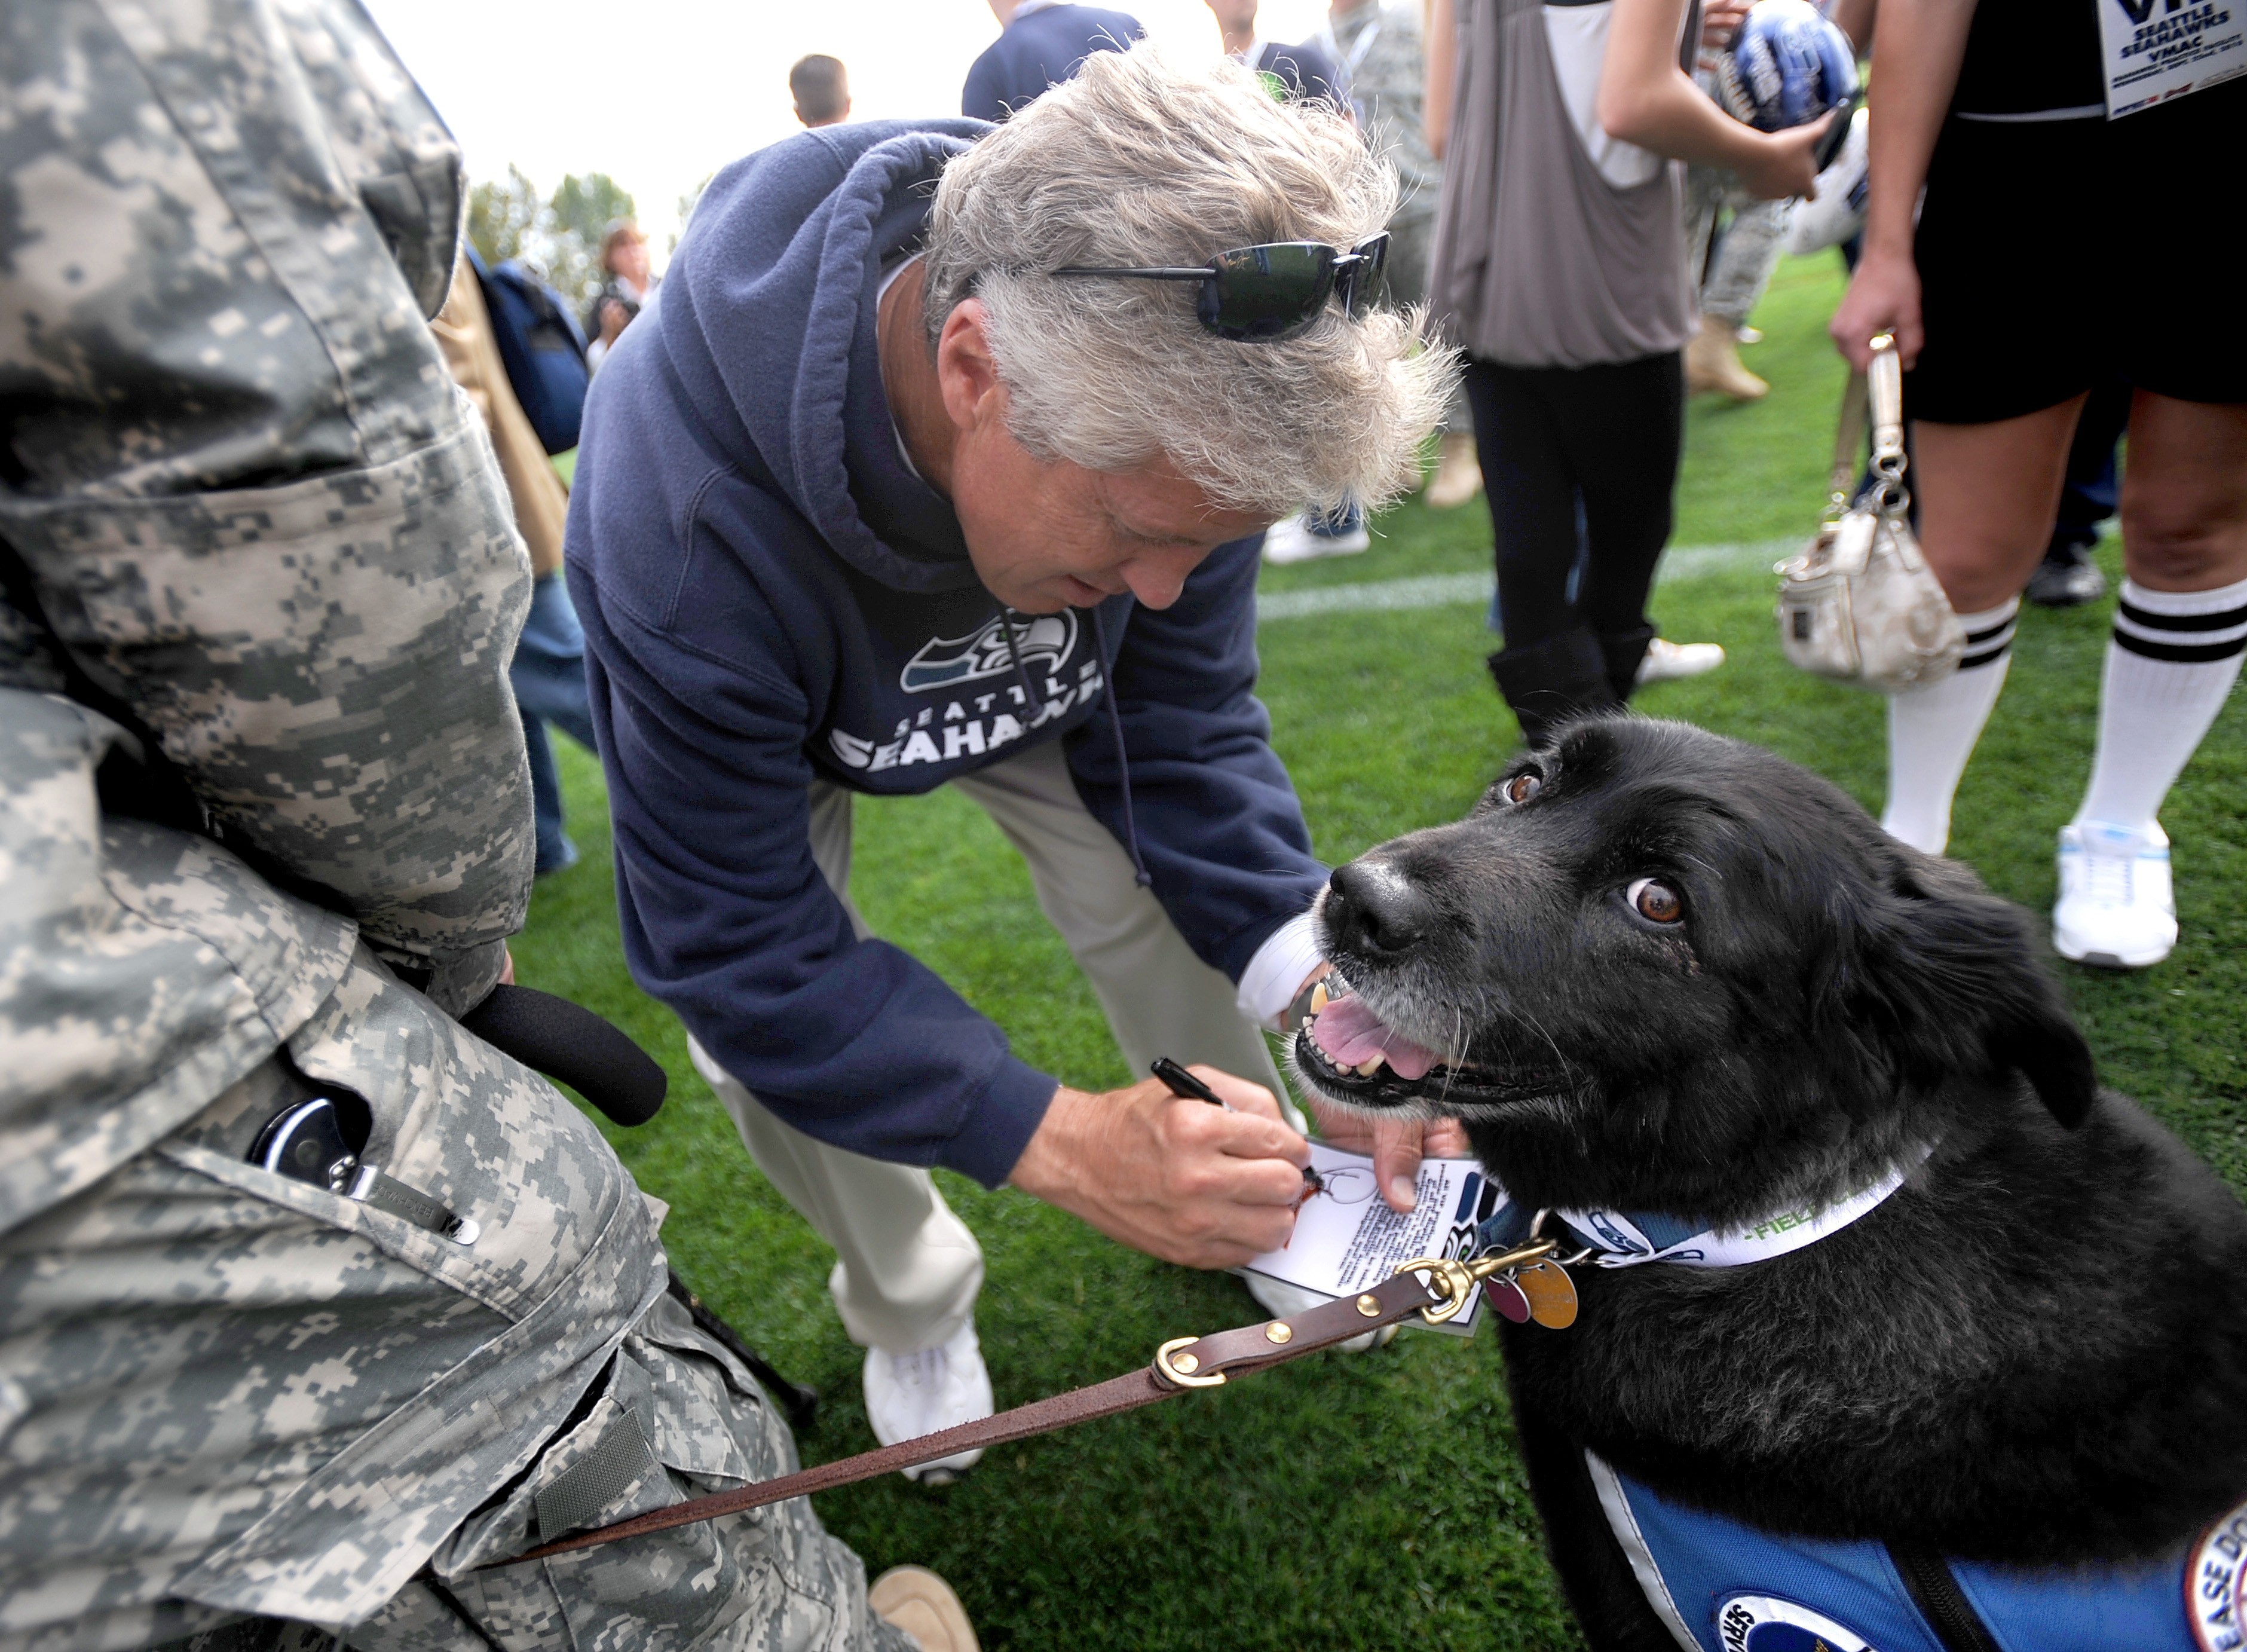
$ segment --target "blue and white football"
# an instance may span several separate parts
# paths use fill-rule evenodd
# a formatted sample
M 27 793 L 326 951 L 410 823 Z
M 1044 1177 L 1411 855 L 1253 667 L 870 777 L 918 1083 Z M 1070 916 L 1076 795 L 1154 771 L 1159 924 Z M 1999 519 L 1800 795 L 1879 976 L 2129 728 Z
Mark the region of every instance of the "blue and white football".
M 1728 49 L 1718 57 L 1717 79 L 1723 106 L 1735 118 L 1764 132 L 1777 132 L 1810 123 L 1830 110 L 1847 106 L 1858 91 L 1855 55 L 1847 36 L 1806 0 L 1757 0 L 1746 12 Z M 1821 170 L 1846 139 L 1847 121 L 1836 121 L 1817 159 Z

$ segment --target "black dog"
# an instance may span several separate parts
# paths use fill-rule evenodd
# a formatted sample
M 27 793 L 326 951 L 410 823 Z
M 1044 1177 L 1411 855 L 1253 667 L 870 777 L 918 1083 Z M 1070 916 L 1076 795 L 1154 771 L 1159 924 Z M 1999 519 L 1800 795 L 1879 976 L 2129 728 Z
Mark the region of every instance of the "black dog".
M 1296 1039 L 1296 1068 L 1316 1093 L 1350 1107 L 1461 1118 L 1483 1164 L 1521 1206 L 1666 1212 L 1723 1230 L 1837 1201 L 1902 1169 L 1905 1184 L 1865 1217 L 1802 1249 L 1743 1267 L 1576 1266 L 1581 1316 L 1569 1330 L 1509 1328 L 1504 1348 L 1525 1451 L 1564 1584 L 1595 1645 L 1674 1649 L 1600 1505 L 1585 1449 L 1665 1499 L 1763 1529 L 2013 1567 L 2127 1561 L 2176 1549 L 2247 1496 L 2247 1211 L 2215 1174 L 2130 1101 L 2096 1087 L 2089 1051 L 2039 959 L 2026 913 L 1989 895 L 1968 870 L 1895 843 L 1837 788 L 1762 750 L 1678 725 L 1619 717 L 1576 724 L 1512 764 L 1465 821 L 1390 842 L 1334 873 L 1318 918 L 1328 955 L 1360 999 L 1354 1025 L 1387 1028 L 1389 1056 L 1338 1067 L 1309 1029 Z

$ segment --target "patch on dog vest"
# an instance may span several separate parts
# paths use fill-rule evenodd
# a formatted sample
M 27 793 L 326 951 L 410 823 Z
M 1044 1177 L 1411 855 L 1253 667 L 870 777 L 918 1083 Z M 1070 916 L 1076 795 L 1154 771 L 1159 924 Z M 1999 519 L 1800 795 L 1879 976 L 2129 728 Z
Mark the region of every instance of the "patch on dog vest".
M 1832 1540 L 1756 1528 L 1710 1512 L 1665 1501 L 1587 1451 L 1584 1460 L 1608 1525 L 1649 1605 L 1684 1652 L 1943 1652 L 1946 1643 L 1929 1624 L 1885 1545 L 1873 1539 Z M 2181 1543 L 2157 1557 L 2116 1565 L 2020 1569 L 1955 1559 L 1947 1563 L 1960 1597 L 1998 1647 L 2062 1652 L 2247 1652 L 2241 1615 L 2242 1571 L 2247 1571 L 2247 1505 L 2193 1544 Z
M 1723 1652 L 1870 1652 L 1868 1642 L 1853 1631 L 1820 1614 L 1782 1598 L 1738 1594 L 1721 1602 L 1715 1617 Z
M 2186 1608 L 2200 1652 L 2239 1652 L 2247 1646 L 2247 1503 L 2244 1503 L 2210 1529 L 2196 1546 L 2185 1574 Z

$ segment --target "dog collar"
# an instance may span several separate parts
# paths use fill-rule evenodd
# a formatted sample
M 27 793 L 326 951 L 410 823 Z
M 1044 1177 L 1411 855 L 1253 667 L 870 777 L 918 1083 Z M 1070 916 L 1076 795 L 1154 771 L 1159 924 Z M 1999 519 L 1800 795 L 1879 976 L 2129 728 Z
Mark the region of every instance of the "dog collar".
M 1927 1146 L 1880 1179 L 1837 1204 L 1778 1212 L 1743 1228 L 1721 1230 L 1663 1214 L 1557 1208 L 1549 1212 L 1582 1245 L 1587 1255 L 1568 1260 L 1589 1259 L 1602 1268 L 1621 1268 L 1662 1261 L 1708 1269 L 1743 1266 L 1799 1251 L 1861 1219 L 1893 1195 L 1933 1150 Z M 1516 1243 L 1537 1226 L 1530 1214 L 1509 1200 L 1479 1226 L 1479 1249 Z

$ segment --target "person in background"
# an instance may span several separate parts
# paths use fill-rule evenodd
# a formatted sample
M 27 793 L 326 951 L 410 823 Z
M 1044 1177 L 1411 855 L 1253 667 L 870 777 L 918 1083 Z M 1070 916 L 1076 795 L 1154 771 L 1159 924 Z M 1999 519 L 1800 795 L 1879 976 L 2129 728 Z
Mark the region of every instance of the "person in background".
M 1002 28 L 1000 37 L 973 62 L 962 88 L 961 112 L 966 117 L 999 123 L 1020 111 L 1052 86 L 1071 78 L 1090 53 L 1124 51 L 1144 32 L 1137 18 L 1120 10 L 1045 0 L 988 0 L 990 10 Z
M 1230 285 L 1135 277 L 1276 242 L 1319 243 L 1338 262 L 1383 232 L 1395 181 L 1329 108 L 1275 100 L 1238 64 L 1141 47 L 1089 54 L 1077 73 L 1001 126 L 956 119 L 864 124 L 780 143 L 722 169 L 693 214 L 652 324 L 633 330 L 592 389 L 566 536 L 615 828 L 623 950 L 635 979 L 680 1015 L 692 1054 L 770 1182 L 838 1253 L 830 1291 L 864 1362 L 869 1422 L 886 1443 L 989 1414 L 993 1391 L 973 1322 L 983 1258 L 924 1167 L 934 1164 L 1047 1200 L 1132 1247 L 1189 1266 L 1232 1267 L 1287 1240 L 1308 1161 L 1265 1040 L 1324 972 L 1308 909 L 1327 880 L 1255 691 L 1254 597 L 1260 529 L 1299 501 L 1385 497 L 1417 481 L 1417 452 L 1447 393 L 1451 359 L 1327 263 L 1287 261 L 1268 290 L 1285 331 L 1250 337 Z M 1130 1073 L 1164 1055 L 1194 1063 L 1236 1111 L 1179 1099 L 1153 1079 L 1094 1095 L 1040 1072 L 924 964 L 872 934 L 849 899 L 854 796 L 920 796 L 947 784 L 987 812 L 1024 857 L 1042 909 L 1092 984 Z M 1386 1196 L 1410 1210 L 1423 1132 L 1335 1117 L 1322 1122 L 1373 1147 Z M 1304 1302 L 1250 1284 L 1281 1314 Z
M 1684 359 L 1688 394 L 1718 393 L 1738 401 L 1755 401 L 1767 394 L 1771 386 L 1740 362 L 1738 349 L 1762 338 L 1747 322 L 1787 246 L 1798 200 L 1758 201 L 1724 169 L 1697 164 L 1688 167 L 1686 183 L 1688 266 L 1698 274 L 1699 328 L 1687 345 Z M 1713 99 L 1716 96 L 1713 54 L 1728 48 L 1752 0 L 1707 0 L 1703 11 L 1702 54 L 1694 79 Z M 1877 0 L 1815 0 L 1861 55 L 1869 48 Z M 1730 222 L 1719 226 L 1719 215 L 1727 212 Z
M 606 228 L 601 251 L 601 266 L 606 279 L 592 307 L 591 324 L 586 331 L 594 335 L 585 352 L 589 367 L 597 371 L 609 350 L 653 296 L 661 281 L 652 270 L 645 236 L 633 221 L 618 218 Z
M 1493 679 L 1533 743 L 1569 713 L 1615 707 L 1630 697 L 1656 639 L 1643 611 L 1656 563 L 1670 532 L 1683 431 L 1682 346 L 1691 332 L 1692 290 L 1686 267 L 1678 159 L 1728 167 L 1759 199 L 1809 194 L 1821 123 L 1764 134 L 1725 115 L 1690 80 L 1696 42 L 1684 38 L 1688 0 L 1612 0 L 1612 5 L 1549 8 L 1533 0 L 1435 0 L 1429 33 L 1429 129 L 1445 132 L 1444 200 L 1432 260 L 1432 307 L 1468 352 L 1466 379 L 1494 530 L 1503 648 L 1488 659 Z
M 1269 40 L 1257 33 L 1258 0 L 1205 0 L 1219 24 L 1224 52 L 1265 77 L 1276 96 L 1322 99 L 1354 118 L 1347 77 L 1328 52 L 1313 42 L 1287 44 Z
M 547 726 L 559 727 L 591 752 L 595 743 L 584 686 L 583 637 L 560 573 L 567 493 L 507 378 L 475 269 L 465 256 L 456 264 L 444 308 L 430 324 L 451 375 L 480 413 L 505 482 L 517 529 L 529 553 L 533 580 L 530 606 L 510 665 L 509 678 L 526 739 L 536 843 L 535 872 L 541 877 L 576 864 L 577 850 L 565 832 L 563 802 Z
M 1793 199 L 1757 200 L 1725 168 L 1697 163 L 1687 167 L 1685 181 L 1687 265 L 1698 279 L 1699 325 L 1684 349 L 1687 394 L 1719 393 L 1737 401 L 1755 401 L 1768 393 L 1770 385 L 1739 361 L 1738 347 L 1755 338 L 1746 323 L 1779 262 L 1795 203 Z M 1707 0 L 1702 16 L 1702 53 L 1694 81 L 1715 99 L 1715 54 L 1729 47 L 1751 0 Z
M 1373 150 L 1397 169 L 1402 192 L 1392 222 L 1386 276 L 1390 291 L 1399 302 L 1426 303 L 1430 254 L 1441 189 L 1441 165 L 1429 150 L 1424 127 L 1425 69 L 1419 0 L 1335 0 L 1315 43 L 1341 65 L 1357 121 Z M 1481 476 L 1474 452 L 1471 408 L 1462 389 L 1446 409 L 1438 465 L 1424 495 L 1429 506 L 1441 510 L 1465 505 L 1481 489 Z
M 2050 543 L 2071 448 L 2090 396 L 2112 376 L 2130 384 L 2129 447 L 2120 499 L 2125 576 L 2106 658 L 2092 776 L 2072 819 L 2059 829 L 2053 941 L 2061 956 L 2110 968 L 2148 967 L 2168 956 L 2179 936 L 2168 840 L 2159 808 L 2224 705 L 2247 651 L 2247 338 L 2237 327 L 2116 298 L 2117 288 L 2176 294 L 2236 290 L 2236 261 L 2210 190 L 2247 174 L 2247 78 L 2172 85 L 2158 105 L 2109 118 L 2111 65 L 2093 0 L 1882 0 L 1869 89 L 1869 188 L 1863 256 L 1829 331 L 1844 355 L 1861 367 L 1878 333 L 1895 335 L 1911 425 L 1911 481 L 1924 554 L 1967 631 L 1968 653 L 1951 676 L 1890 698 L 1888 830 L 1930 854 L 1946 849 L 1955 790 L 2005 682 L 2020 592 Z M 2012 224 L 2080 220 L 2085 201 L 2110 211 L 2122 258 L 2044 258 L 2023 278 Z
M 1356 119 L 1346 76 L 1336 59 L 1317 43 L 1287 44 L 1265 39 L 1256 31 L 1257 0 L 1206 0 L 1219 24 L 1225 53 L 1256 72 L 1274 95 L 1285 99 L 1317 99 Z M 1361 503 L 1353 499 L 1328 512 L 1298 511 L 1273 524 L 1264 536 L 1263 560 L 1276 566 L 1363 552 L 1369 548 L 1370 541 Z
M 810 129 L 839 124 L 848 119 L 851 106 L 845 66 L 841 60 L 830 55 L 814 53 L 803 57 L 789 68 L 789 83 L 796 118 L 804 127 Z

